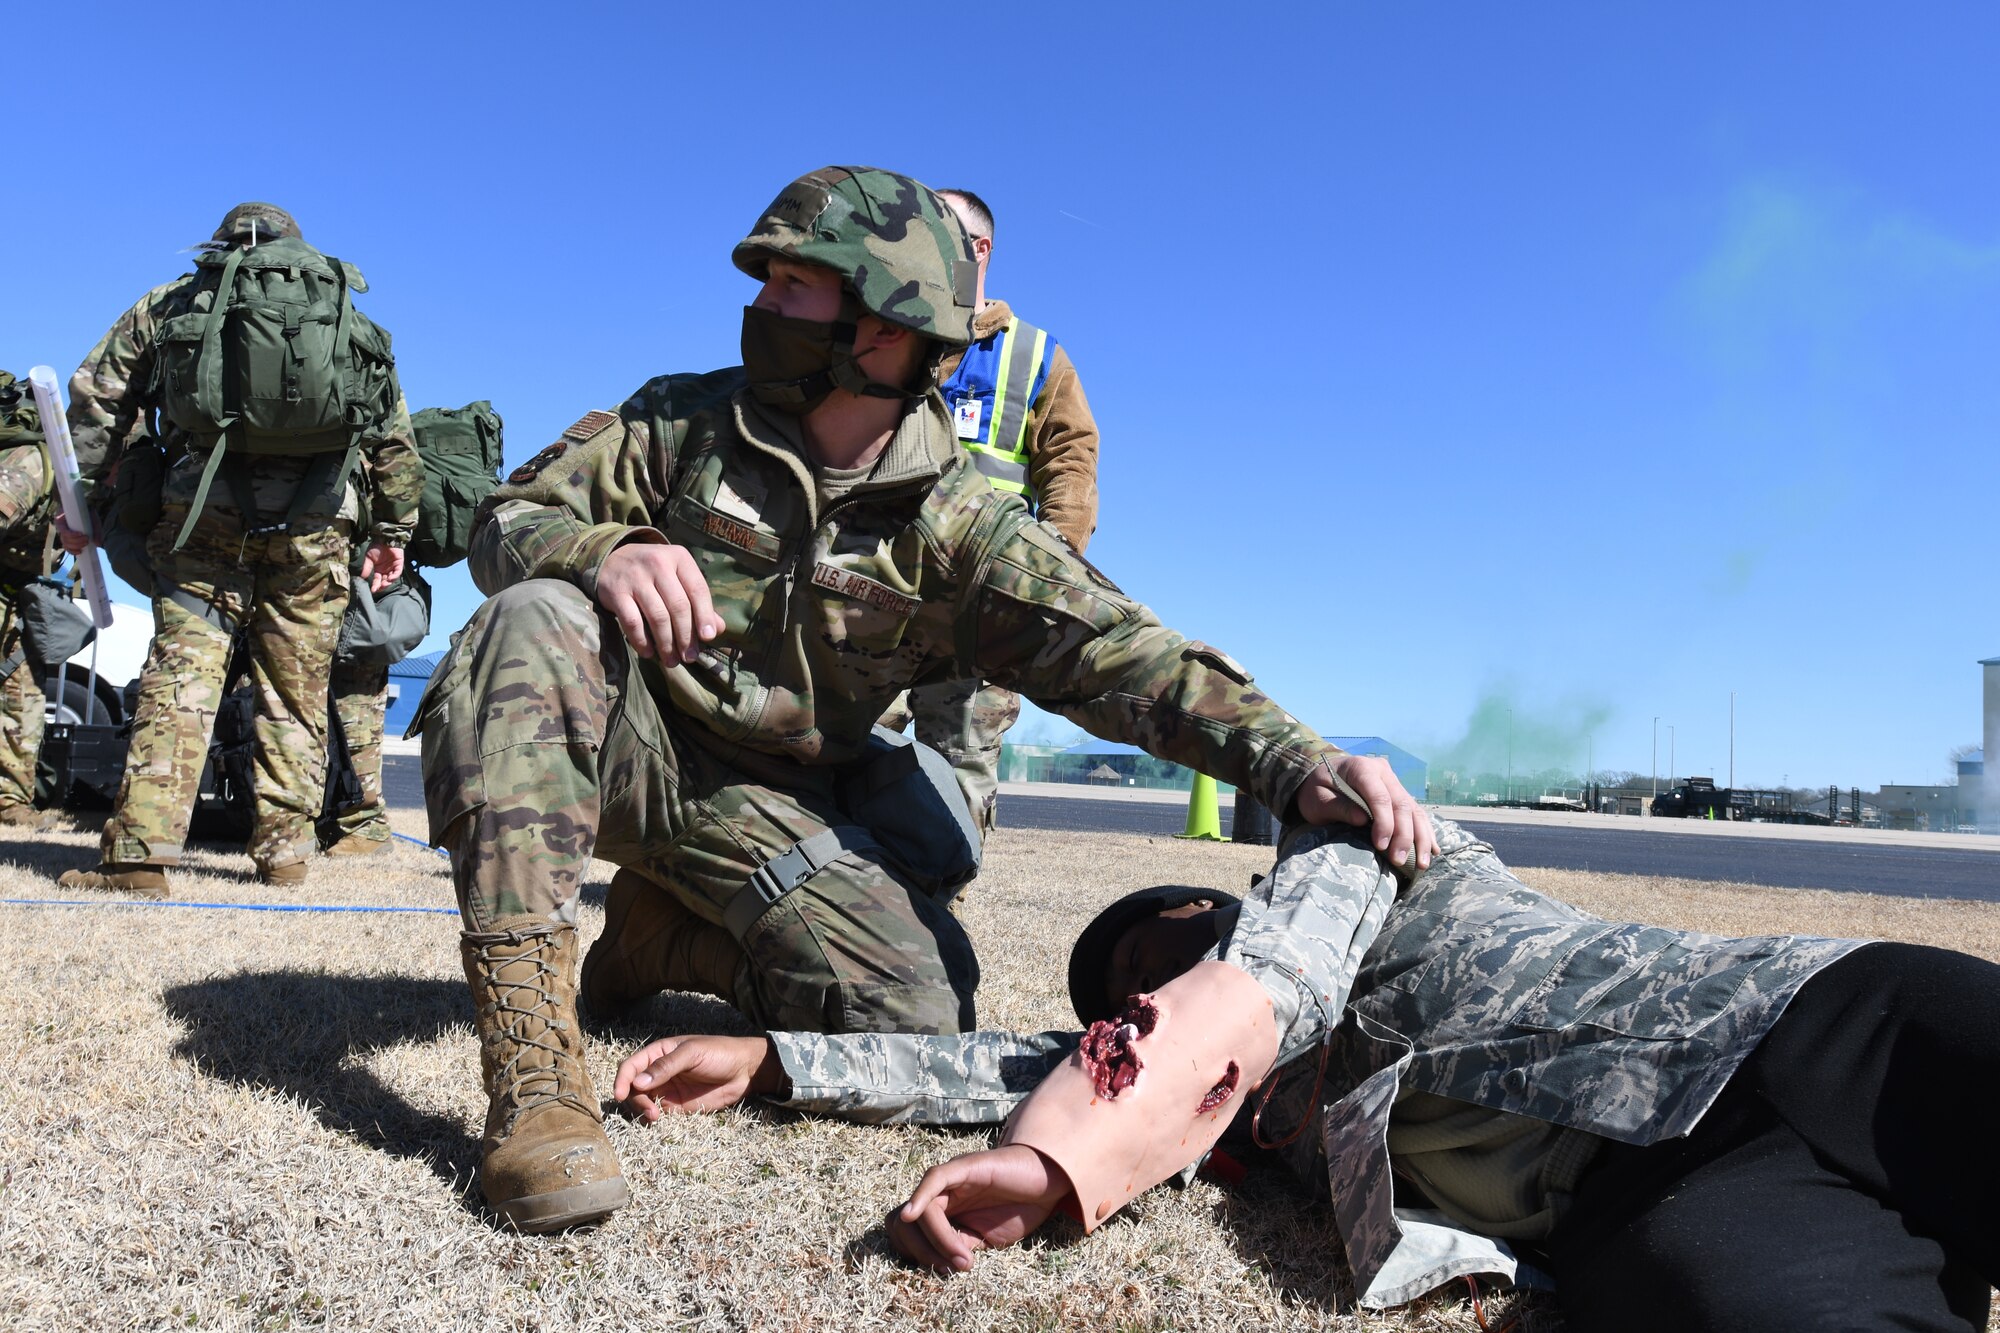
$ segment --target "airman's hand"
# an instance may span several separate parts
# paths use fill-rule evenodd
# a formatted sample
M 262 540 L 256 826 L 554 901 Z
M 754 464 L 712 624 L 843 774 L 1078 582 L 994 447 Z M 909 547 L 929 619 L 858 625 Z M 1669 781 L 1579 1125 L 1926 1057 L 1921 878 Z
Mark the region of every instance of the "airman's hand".
M 597 582 L 597 600 L 617 621 L 626 639 L 640 656 L 654 658 L 666 664 L 689 661 L 697 655 L 702 644 L 715 638 L 724 627 L 713 606 L 708 587 L 692 555 L 683 547 L 656 543 L 631 543 L 614 549 L 601 566 Z
M 1357 826 L 1372 825 L 1374 847 L 1400 868 L 1427 869 L 1438 849 L 1428 813 L 1406 791 L 1386 759 L 1373 756 L 1344 755 L 1321 763 L 1300 789 L 1296 798 L 1300 816 L 1311 824 L 1344 823 Z M 1361 799 L 1357 802 L 1342 788 L 1342 784 Z
M 377 541 L 370 544 L 366 550 L 359 576 L 367 581 L 371 593 L 379 593 L 400 578 L 404 570 L 406 558 L 403 548 Z
M 84 534 L 76 531 L 70 527 L 59 513 L 55 520 L 55 529 L 58 541 L 65 551 L 72 555 L 79 555 L 91 544 L 89 538 Z
M 687 1113 L 717 1111 L 736 1104 L 746 1095 L 779 1092 L 786 1082 L 772 1042 L 762 1037 L 687 1036 L 662 1038 L 649 1044 L 620 1063 L 613 1092 L 630 1113 L 652 1124 L 667 1112 Z
M 1067 1174 L 1031 1146 L 1016 1144 L 962 1155 L 927 1171 L 910 1199 L 889 1214 L 885 1225 L 891 1242 L 903 1257 L 940 1273 L 969 1271 L 976 1251 L 1009 1247 L 1037 1229 L 1072 1189 Z

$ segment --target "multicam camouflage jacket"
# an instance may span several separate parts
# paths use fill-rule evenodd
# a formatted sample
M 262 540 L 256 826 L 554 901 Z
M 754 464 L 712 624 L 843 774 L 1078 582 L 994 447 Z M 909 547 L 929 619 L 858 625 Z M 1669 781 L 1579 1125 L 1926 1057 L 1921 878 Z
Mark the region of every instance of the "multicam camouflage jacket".
M 103 505 L 101 488 L 116 462 L 133 446 L 150 438 L 156 337 L 163 323 L 176 316 L 210 308 L 215 294 L 191 274 L 151 290 L 117 320 L 72 376 L 67 416 L 82 478 L 94 507 Z M 361 435 L 362 465 L 372 489 L 368 516 L 361 516 L 353 492 L 328 485 L 326 495 L 308 498 L 298 512 L 304 518 L 350 517 L 385 544 L 404 546 L 413 528 L 424 474 L 400 388 L 391 413 Z M 287 512 L 311 465 L 308 459 L 254 455 L 244 462 L 253 503 L 266 514 Z M 188 506 L 196 495 L 204 454 L 187 452 L 178 432 L 169 425 L 160 441 L 171 454 L 163 498 L 168 506 Z M 218 483 L 203 512 L 234 516 L 237 505 L 236 491 Z
M 1287 838 L 1274 871 L 1245 902 L 1234 930 L 1211 954 L 1252 974 L 1273 1000 L 1280 1039 L 1279 1067 L 1262 1122 L 1266 1139 L 1281 1139 L 1305 1118 L 1309 1130 L 1282 1152 L 1309 1181 L 1326 1181 L 1362 1305 L 1397 1305 L 1466 1273 L 1515 1274 L 1512 1250 L 1435 1210 L 1396 1204 L 1390 1112 L 1402 1093 L 1419 1092 L 1638 1145 L 1688 1133 L 1807 979 L 1860 942 L 1793 936 L 1734 939 L 1602 920 L 1533 892 L 1511 875 L 1487 847 L 1448 821 L 1435 820 L 1442 854 L 1404 889 L 1350 829 L 1297 829 Z M 785 1105 L 872 1123 L 996 1124 L 1075 1048 L 1076 1033 L 983 1033 L 955 1036 L 771 1034 L 791 1085 Z
M 810 765 L 846 762 L 860 755 L 875 720 L 908 685 L 975 677 L 1009 686 L 1088 729 L 1243 786 L 1281 812 L 1321 758 L 1339 752 L 1264 696 L 1228 655 L 1171 631 L 965 462 L 942 401 L 934 392 L 910 409 L 870 475 L 821 512 L 816 476 L 793 419 L 760 406 L 734 371 L 651 380 L 617 413 L 591 412 L 511 478 L 485 505 L 470 555 L 475 579 L 487 594 L 528 578 L 568 579 L 594 595 L 600 565 L 614 549 L 633 540 L 681 544 L 697 560 L 725 629 L 693 662 L 663 670 L 648 661 L 643 673 L 676 714 L 724 743 Z

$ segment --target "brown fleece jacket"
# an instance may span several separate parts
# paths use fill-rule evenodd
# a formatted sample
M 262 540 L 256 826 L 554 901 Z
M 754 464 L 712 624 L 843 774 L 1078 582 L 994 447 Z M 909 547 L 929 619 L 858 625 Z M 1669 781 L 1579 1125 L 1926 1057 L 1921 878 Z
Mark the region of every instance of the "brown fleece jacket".
M 1056 528 L 1079 554 L 1084 550 L 1096 527 L 1098 498 L 1096 478 L 1099 434 L 1075 369 L 1066 351 L 1058 343 L 1046 382 L 1029 411 L 1029 482 L 1034 493 L 1036 515 Z M 1006 302 L 989 300 L 973 321 L 974 340 L 990 336 L 1014 317 Z M 952 352 L 941 365 L 941 381 L 956 371 L 963 352 Z

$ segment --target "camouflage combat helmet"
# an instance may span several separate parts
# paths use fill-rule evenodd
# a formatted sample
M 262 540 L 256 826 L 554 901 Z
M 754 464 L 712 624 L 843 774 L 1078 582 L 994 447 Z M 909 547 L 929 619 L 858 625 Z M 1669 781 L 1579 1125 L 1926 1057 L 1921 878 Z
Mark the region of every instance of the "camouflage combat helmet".
M 838 271 L 862 307 L 884 320 L 954 346 L 971 342 L 977 272 L 970 241 L 955 214 L 932 190 L 907 177 L 871 167 L 826 167 L 793 181 L 764 211 L 750 235 L 735 247 L 731 258 L 738 268 L 762 282 L 772 256 L 825 266 Z
M 292 215 L 275 205 L 263 202 L 249 201 L 238 204 L 227 213 L 211 238 L 211 243 L 226 245 L 240 238 L 246 239 L 252 235 L 253 222 L 256 236 L 260 241 L 282 238 L 302 239 L 301 230 Z

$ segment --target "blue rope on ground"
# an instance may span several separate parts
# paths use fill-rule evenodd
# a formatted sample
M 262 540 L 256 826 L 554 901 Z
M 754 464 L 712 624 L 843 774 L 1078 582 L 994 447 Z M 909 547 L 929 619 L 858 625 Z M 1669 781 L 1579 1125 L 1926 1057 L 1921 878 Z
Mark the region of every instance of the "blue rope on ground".
M 438 847 L 432 847 L 429 843 L 422 839 L 392 831 L 391 836 L 405 841 L 448 858 L 449 854 L 445 849 Z
M 400 913 L 459 915 L 458 908 L 397 906 L 343 905 L 259 904 L 166 900 L 49 900 L 0 898 L 0 905 L 22 905 L 79 907 L 186 908 L 303 913 Z
M 131 900 L 52 900 L 7 898 L 0 900 L 0 905 L 82 907 L 156 907 L 306 913 L 385 913 L 458 915 L 458 908 L 394 906 L 348 905 L 260 904 L 135 899 Z M 392 836 L 448 857 L 449 853 L 441 848 L 432 848 L 424 840 L 392 831 Z

